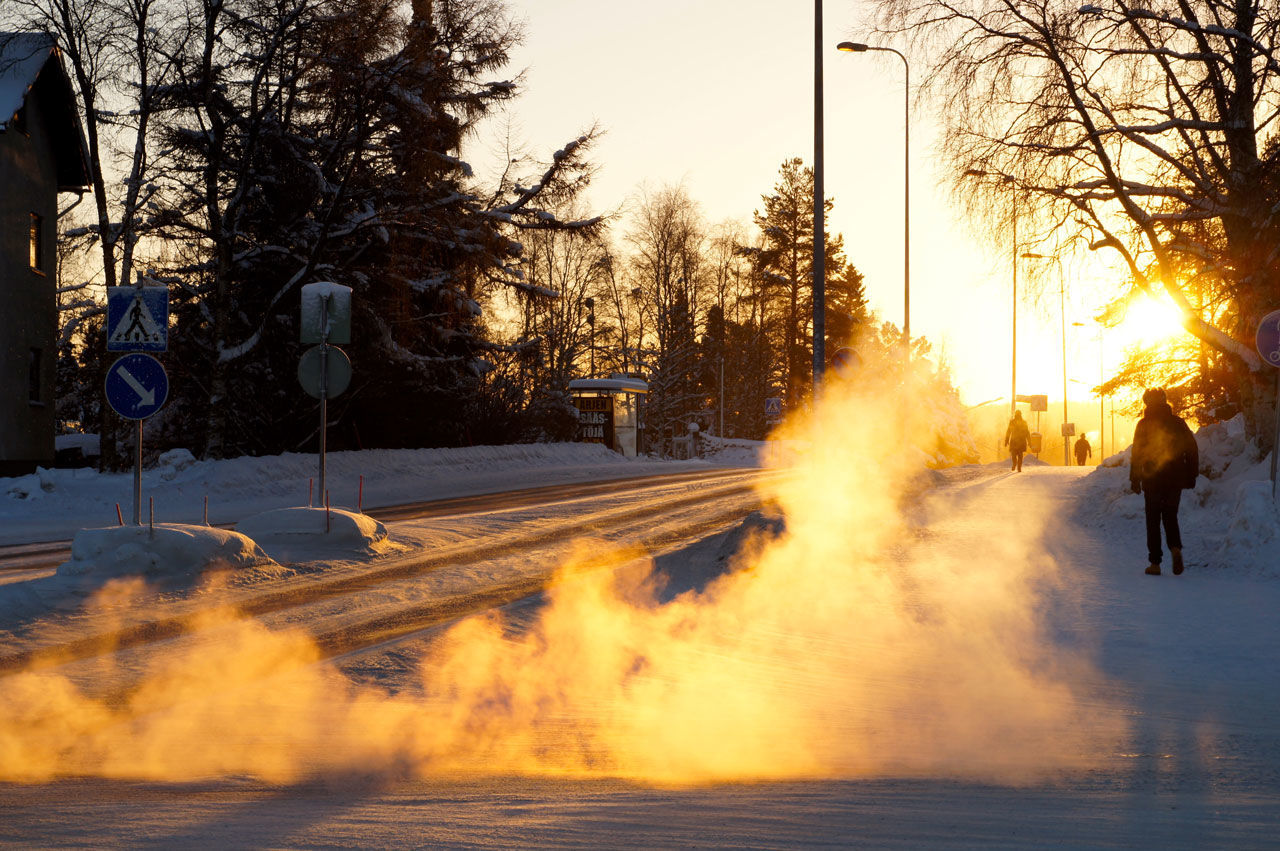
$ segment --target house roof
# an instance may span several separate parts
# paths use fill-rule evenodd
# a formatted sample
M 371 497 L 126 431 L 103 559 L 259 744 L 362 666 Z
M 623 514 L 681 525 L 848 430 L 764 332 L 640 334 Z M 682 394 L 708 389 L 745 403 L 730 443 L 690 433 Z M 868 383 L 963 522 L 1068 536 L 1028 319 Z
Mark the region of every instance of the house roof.
M 53 39 L 45 34 L 0 32 L 0 133 L 6 132 L 11 121 L 33 90 L 38 87 L 49 91 L 48 107 L 54 126 L 51 135 L 57 166 L 59 190 L 78 190 L 89 186 L 91 173 L 73 89 L 60 60 L 60 54 Z
M 606 379 L 573 379 L 568 383 L 568 387 L 571 392 L 593 391 L 602 392 L 644 394 L 648 392 L 648 383 L 644 380 L 622 376 L 616 376 Z

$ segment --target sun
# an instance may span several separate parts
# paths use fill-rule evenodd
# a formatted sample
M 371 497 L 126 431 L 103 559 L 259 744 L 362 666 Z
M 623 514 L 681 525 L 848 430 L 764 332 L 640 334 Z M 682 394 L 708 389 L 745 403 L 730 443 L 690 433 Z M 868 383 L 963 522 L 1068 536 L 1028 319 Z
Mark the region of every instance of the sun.
M 1125 349 L 1136 345 L 1147 349 L 1185 333 L 1180 310 L 1167 299 L 1158 299 L 1144 294 L 1136 297 L 1128 303 L 1123 320 L 1108 332 L 1108 340 L 1118 340 Z

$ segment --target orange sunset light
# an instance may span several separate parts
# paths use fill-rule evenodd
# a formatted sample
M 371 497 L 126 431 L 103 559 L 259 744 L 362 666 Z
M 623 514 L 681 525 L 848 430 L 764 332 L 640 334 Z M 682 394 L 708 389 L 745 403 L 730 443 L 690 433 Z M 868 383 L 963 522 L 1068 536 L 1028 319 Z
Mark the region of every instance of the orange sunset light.
M 1108 342 L 1114 341 L 1121 350 L 1140 345 L 1145 348 L 1158 346 L 1185 333 L 1180 312 L 1172 302 L 1165 298 L 1156 298 L 1143 294 L 1134 297 L 1128 304 L 1122 322 L 1107 331 Z

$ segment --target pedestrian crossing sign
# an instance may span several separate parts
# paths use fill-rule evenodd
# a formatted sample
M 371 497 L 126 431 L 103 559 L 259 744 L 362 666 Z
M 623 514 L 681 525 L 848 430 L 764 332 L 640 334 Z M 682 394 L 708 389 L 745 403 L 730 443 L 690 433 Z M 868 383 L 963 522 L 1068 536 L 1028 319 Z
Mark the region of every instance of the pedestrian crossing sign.
M 168 330 L 168 289 L 164 287 L 145 287 L 118 286 L 108 288 L 107 321 L 107 350 L 119 352 L 163 352 L 167 350 Z

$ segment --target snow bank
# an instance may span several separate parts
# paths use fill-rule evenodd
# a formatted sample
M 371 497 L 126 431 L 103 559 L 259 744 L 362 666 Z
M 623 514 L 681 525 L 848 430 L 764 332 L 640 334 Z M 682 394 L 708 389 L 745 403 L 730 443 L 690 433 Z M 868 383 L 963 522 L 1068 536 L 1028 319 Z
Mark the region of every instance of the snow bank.
M 1242 416 L 1207 426 L 1196 431 L 1201 473 L 1194 490 L 1183 492 L 1179 517 L 1187 565 L 1280 580 L 1280 507 L 1272 500 L 1268 456 L 1258 459 L 1245 438 Z M 1131 492 L 1129 478 L 1131 446 L 1109 458 L 1085 479 L 1088 497 L 1077 515 L 1092 525 L 1113 529 L 1119 538 L 1130 540 L 1145 562 L 1145 544 L 1143 496 Z
M 178 577 L 193 578 L 210 568 L 248 568 L 274 565 L 272 559 L 252 540 L 240 533 L 211 527 L 176 524 L 156 524 L 154 529 L 144 526 L 122 526 L 81 530 L 76 534 L 72 547 L 72 559 L 57 567 L 59 577 L 90 576 L 95 579 L 130 577 L 163 578 L 171 580 Z
M 1247 472 L 1246 468 L 1258 460 L 1251 457 L 1245 434 L 1243 415 L 1238 415 L 1230 420 L 1205 426 L 1195 433 L 1200 455 L 1200 473 L 1212 480 L 1222 479 L 1234 470 L 1236 476 Z
M 1229 525 L 1214 558 L 1214 566 L 1269 577 L 1280 577 L 1280 507 L 1273 498 L 1270 481 L 1245 480 L 1235 487 L 1235 501 L 1228 514 Z
M 316 561 L 344 556 L 372 555 L 392 548 L 385 525 L 369 516 L 339 509 L 297 507 L 274 510 L 247 518 L 236 524 L 237 531 L 251 539 L 276 560 L 288 562 Z

